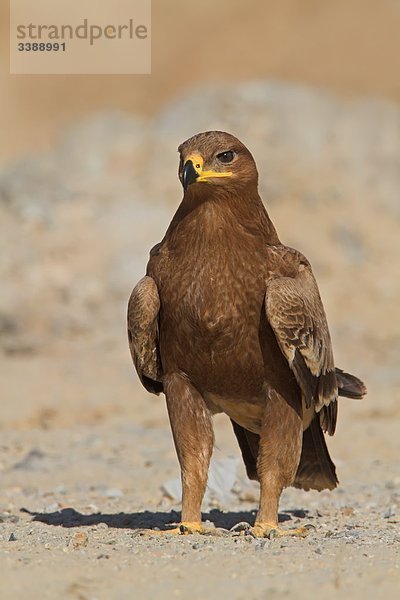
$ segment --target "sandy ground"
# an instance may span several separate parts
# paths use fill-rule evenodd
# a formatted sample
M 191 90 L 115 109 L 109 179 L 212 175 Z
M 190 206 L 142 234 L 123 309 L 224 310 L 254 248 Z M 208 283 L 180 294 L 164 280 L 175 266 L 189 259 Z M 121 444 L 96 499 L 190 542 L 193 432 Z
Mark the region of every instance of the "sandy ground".
M 224 593 L 233 598 L 308 597 L 317 591 L 332 599 L 340 592 L 351 598 L 396 598 L 400 587 L 399 452 L 398 417 L 383 409 L 371 410 L 371 402 L 342 402 L 339 431 L 330 444 L 342 485 L 334 492 L 309 493 L 288 489 L 282 497 L 280 515 L 283 528 L 311 523 L 315 528 L 307 539 L 257 540 L 250 536 L 221 530 L 254 519 L 257 497 L 257 486 L 247 483 L 240 464 L 231 498 L 224 502 L 213 501 L 204 506 L 204 518 L 216 526 L 221 537 L 196 535 L 179 537 L 140 535 L 141 528 L 162 528 L 179 518 L 179 504 L 165 496 L 160 484 L 179 475 L 163 399 L 148 399 L 131 379 L 125 352 L 113 348 L 112 357 L 96 374 L 95 389 L 91 388 L 92 366 L 85 361 L 93 349 L 86 343 L 74 347 L 72 360 L 81 363 L 80 377 L 72 376 L 69 361 L 59 362 L 62 356 L 8 359 L 8 375 L 22 373 L 27 385 L 15 384 L 18 389 L 30 388 L 30 401 L 22 400 L 26 412 L 31 409 L 32 422 L 22 420 L 2 432 L 1 452 L 2 484 L 0 522 L 2 573 L 0 591 L 1 598 L 176 598 L 218 598 Z M 45 410 L 46 400 L 54 384 L 68 389 L 70 394 L 101 393 L 110 395 L 110 401 L 98 406 L 97 414 L 91 414 L 83 405 L 68 406 L 66 423 Z M 217 445 L 214 456 L 220 460 L 239 454 L 227 421 L 221 416 L 216 421 Z M 98 357 L 110 355 L 110 345 L 100 343 L 95 351 Z
M 400 337 L 398 316 L 399 286 L 399 105 L 375 99 L 345 100 L 307 88 L 258 82 L 244 86 L 210 86 L 187 96 L 150 119 L 126 114 L 107 114 L 75 124 L 47 154 L 33 154 L 0 172 L 1 263 L 0 328 L 1 332 L 0 503 L 0 598 L 76 598 L 80 600 L 135 598 L 219 598 L 224 594 L 234 599 L 278 597 L 308 598 L 321 593 L 327 598 L 397 598 L 400 590 L 400 500 L 399 373 Z M 176 176 L 177 143 L 209 124 L 233 131 L 251 146 L 259 166 L 262 194 L 283 241 L 302 250 L 314 265 L 331 327 L 337 365 L 365 379 L 370 393 L 362 402 L 342 400 L 337 434 L 328 441 L 341 483 L 335 492 L 309 493 L 286 489 L 280 507 L 282 526 L 315 525 L 307 539 L 260 540 L 230 529 L 238 522 L 252 522 L 257 504 L 257 486 L 246 481 L 229 423 L 222 416 L 215 419 L 217 461 L 238 458 L 235 480 L 223 496 L 211 495 L 202 508 L 213 534 L 175 537 L 142 535 L 142 528 L 163 527 L 179 519 L 179 502 L 166 494 L 162 485 L 179 475 L 163 398 L 150 397 L 140 386 L 130 362 L 125 329 L 125 306 L 132 286 L 143 272 L 148 250 L 161 237 L 181 196 Z

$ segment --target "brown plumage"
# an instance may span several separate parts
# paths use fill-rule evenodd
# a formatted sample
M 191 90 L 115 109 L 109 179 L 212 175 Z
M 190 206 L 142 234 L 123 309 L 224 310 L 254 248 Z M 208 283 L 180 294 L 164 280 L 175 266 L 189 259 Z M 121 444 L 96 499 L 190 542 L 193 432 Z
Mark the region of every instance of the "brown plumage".
M 180 145 L 179 176 L 184 188 L 183 199 L 162 241 L 152 249 L 146 275 L 133 290 L 128 306 L 128 335 L 133 360 L 140 379 L 149 392 L 164 392 L 182 475 L 182 521 L 188 530 L 201 530 L 200 506 L 206 486 L 208 467 L 213 445 L 212 414 L 223 412 L 230 416 L 249 477 L 260 481 L 260 506 L 253 532 L 257 535 L 268 535 L 272 530 L 285 534 L 278 527 L 278 502 L 283 488 L 290 485 L 306 489 L 333 489 L 337 484 L 335 469 L 326 446 L 323 431 L 333 434 L 336 426 L 338 395 L 359 398 L 367 391 L 360 380 L 335 368 L 330 336 L 324 310 L 310 264 L 300 252 L 282 245 L 258 193 L 258 175 L 253 157 L 244 145 L 230 134 L 215 131 L 198 134 Z M 303 535 L 305 530 L 291 530 L 290 534 Z

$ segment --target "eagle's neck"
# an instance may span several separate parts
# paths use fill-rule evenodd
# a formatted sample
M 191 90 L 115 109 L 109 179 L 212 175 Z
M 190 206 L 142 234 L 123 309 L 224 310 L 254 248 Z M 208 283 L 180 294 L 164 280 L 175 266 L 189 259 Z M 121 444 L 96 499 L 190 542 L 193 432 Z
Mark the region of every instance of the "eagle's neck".
M 189 188 L 175 214 L 166 234 L 166 239 L 175 244 L 181 241 L 187 243 L 188 239 L 197 240 L 212 244 L 215 239 L 220 243 L 222 239 L 226 238 L 226 243 L 233 242 L 238 243 L 243 238 L 252 238 L 259 243 L 275 245 L 280 243 L 276 230 L 256 189 L 243 191 L 239 194 L 218 190 L 211 195 L 209 189 L 193 192 Z

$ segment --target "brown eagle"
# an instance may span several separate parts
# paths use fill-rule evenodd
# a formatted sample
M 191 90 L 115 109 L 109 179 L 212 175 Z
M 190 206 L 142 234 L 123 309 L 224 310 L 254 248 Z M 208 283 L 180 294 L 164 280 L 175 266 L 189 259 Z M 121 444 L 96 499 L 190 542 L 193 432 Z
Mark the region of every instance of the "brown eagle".
M 170 422 L 181 470 L 182 486 L 182 511 L 180 532 L 201 532 L 201 504 L 206 486 L 209 463 L 213 448 L 212 414 L 224 412 L 230 418 L 241 450 L 248 476 L 260 482 L 260 504 L 252 533 L 257 536 L 282 535 L 306 535 L 306 529 L 285 530 L 278 528 L 278 503 L 283 489 L 290 485 L 307 490 L 334 489 L 338 483 L 334 464 L 329 455 L 323 432 L 332 435 L 336 428 L 338 396 L 361 398 L 367 390 L 361 380 L 335 367 L 328 325 L 316 282 L 309 262 L 300 252 L 282 244 L 258 193 L 258 173 L 252 154 L 236 137 L 224 132 L 211 131 L 195 135 L 180 146 L 179 176 L 185 194 L 162 241 L 151 250 L 146 274 L 133 289 L 128 306 L 128 331 L 130 350 L 140 380 L 149 392 L 165 394 Z

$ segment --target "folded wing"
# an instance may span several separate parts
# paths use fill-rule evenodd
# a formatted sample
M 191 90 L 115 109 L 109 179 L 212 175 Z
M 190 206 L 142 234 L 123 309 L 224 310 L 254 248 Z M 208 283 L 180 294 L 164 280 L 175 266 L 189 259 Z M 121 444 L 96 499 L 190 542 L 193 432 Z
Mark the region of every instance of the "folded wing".
M 163 391 L 162 376 L 162 368 L 160 359 L 159 348 L 158 318 L 160 306 L 160 300 L 156 284 L 151 277 L 145 276 L 138 283 L 133 290 L 128 303 L 127 321 L 129 345 L 135 368 L 142 383 L 149 392 L 157 394 Z
M 273 276 L 268 280 L 265 301 L 267 318 L 274 332 L 280 348 L 295 376 L 302 393 L 303 401 L 307 408 L 313 406 L 316 412 L 320 412 L 320 422 L 323 429 L 331 435 L 334 433 L 337 419 L 337 405 L 338 389 L 331 342 L 326 317 L 316 282 L 308 262 L 299 254 L 297 274 L 293 277 L 285 277 Z

